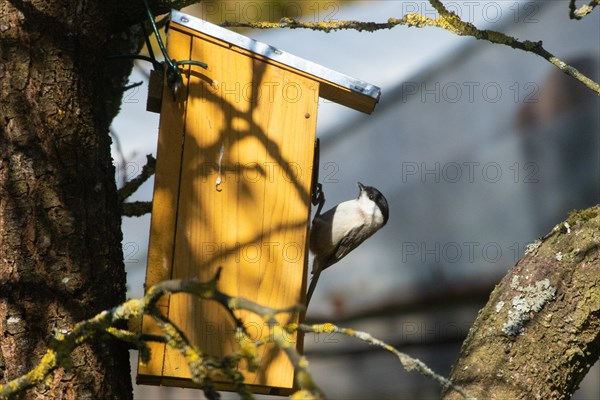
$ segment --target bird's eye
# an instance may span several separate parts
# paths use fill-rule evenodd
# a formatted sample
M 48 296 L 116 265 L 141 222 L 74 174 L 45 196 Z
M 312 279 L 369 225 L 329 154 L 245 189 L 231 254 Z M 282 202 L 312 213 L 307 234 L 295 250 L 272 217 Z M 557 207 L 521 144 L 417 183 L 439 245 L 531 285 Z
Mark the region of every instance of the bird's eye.
M 369 194 L 369 196 L 368 196 L 370 200 L 373 200 L 374 199 L 374 195 L 373 194 Z

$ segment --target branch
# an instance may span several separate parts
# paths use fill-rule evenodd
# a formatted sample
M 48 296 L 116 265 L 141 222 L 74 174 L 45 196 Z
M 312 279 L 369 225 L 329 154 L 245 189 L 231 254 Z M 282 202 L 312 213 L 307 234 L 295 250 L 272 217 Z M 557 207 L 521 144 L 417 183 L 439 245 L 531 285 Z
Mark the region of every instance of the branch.
M 335 332 L 354 337 L 365 342 L 385 349 L 397 355 L 407 371 L 416 370 L 440 383 L 443 387 L 455 390 L 464 398 L 469 398 L 463 389 L 435 373 L 419 360 L 414 359 L 366 333 L 337 327 L 332 324 L 312 325 L 294 324 L 284 327 L 280 326 L 275 317 L 281 313 L 293 314 L 303 311 L 305 306 L 297 305 L 280 309 L 266 307 L 244 298 L 232 297 L 218 290 L 217 286 L 221 269 L 208 283 L 195 280 L 174 280 L 164 281 L 149 288 L 143 298 L 130 300 L 108 311 L 104 311 L 90 319 L 76 324 L 71 333 L 56 337 L 50 344 L 48 350 L 38 365 L 25 375 L 0 386 L 0 398 L 7 398 L 38 384 L 50 381 L 56 368 L 70 368 L 70 355 L 78 347 L 93 340 L 104 338 L 107 334 L 140 350 L 141 362 L 149 362 L 151 355 L 147 341 L 162 342 L 179 351 L 185 359 L 190 371 L 192 380 L 201 388 L 208 399 L 218 399 L 219 395 L 214 386 L 214 379 L 225 375 L 233 384 L 235 389 L 243 399 L 254 398 L 237 366 L 244 359 L 249 370 L 254 372 L 259 366 L 258 348 L 266 343 L 273 342 L 284 352 L 294 367 L 296 384 L 299 389 L 292 397 L 299 399 L 324 399 L 325 395 L 316 385 L 310 372 L 308 360 L 298 353 L 290 341 L 288 334 L 295 330 L 307 332 Z M 186 293 L 207 300 L 215 301 L 224 306 L 236 323 L 239 349 L 236 353 L 220 358 L 207 355 L 191 343 L 183 331 L 161 312 L 156 304 L 164 294 Z M 257 342 L 245 332 L 242 321 L 233 314 L 239 310 L 246 310 L 261 316 L 268 325 L 274 327 Z M 122 320 L 140 320 L 143 315 L 152 316 L 165 336 L 149 335 L 116 328 L 115 324 Z
M 392 346 L 376 338 L 365 332 L 355 330 L 346 328 L 341 328 L 329 323 L 323 324 L 307 325 L 301 324 L 297 326 L 290 325 L 290 329 L 297 329 L 305 332 L 322 333 L 338 333 L 358 339 L 364 342 L 384 349 L 396 355 L 399 359 L 406 371 L 410 371 L 415 370 L 419 372 L 423 375 L 436 381 L 445 389 L 452 389 L 466 399 L 474 399 L 468 396 L 464 389 L 451 381 L 437 374 L 421 361 L 411 357 L 406 354 L 399 351 Z
M 482 398 L 570 398 L 592 365 L 599 359 L 600 350 L 600 205 L 586 210 L 572 213 L 566 221 L 558 225 L 547 235 L 527 247 L 524 257 L 514 266 L 492 292 L 488 303 L 479 313 L 462 347 L 459 358 L 452 370 L 450 379 L 472 394 Z M 444 393 L 444 400 L 457 398 L 451 393 Z
M 501 44 L 517 49 L 533 53 L 545 59 L 568 75 L 578 80 L 592 90 L 598 95 L 600 95 L 600 85 L 573 67 L 565 63 L 543 48 L 542 42 L 520 41 L 515 38 L 496 31 L 488 30 L 479 30 L 471 23 L 463 21 L 454 13 L 446 9 L 440 0 L 428 0 L 440 15 L 438 19 L 432 19 L 425 17 L 419 16 L 422 20 L 423 18 L 428 26 L 430 24 L 443 28 L 460 36 L 471 36 L 479 40 L 486 40 L 492 43 Z
M 323 399 L 324 395 L 314 384 L 307 367 L 308 363 L 289 342 L 282 328 L 276 325 L 275 316 L 282 313 L 296 313 L 303 310 L 303 306 L 299 305 L 283 309 L 272 309 L 242 298 L 230 297 L 216 288 L 220 275 L 220 269 L 214 278 L 208 282 L 176 280 L 165 281 L 151 287 L 143 298 L 130 300 L 108 311 L 104 311 L 92 318 L 76 324 L 71 332 L 54 338 L 39 364 L 26 374 L 0 386 L 0 399 L 8 398 L 38 384 L 50 381 L 54 370 L 71 367 L 70 355 L 77 347 L 108 335 L 130 344 L 139 349 L 142 361 L 147 362 L 150 358 L 150 351 L 145 341 L 148 340 L 164 342 L 181 353 L 188 364 L 193 381 L 199 385 L 208 399 L 217 399 L 219 396 L 214 387 L 213 379 L 224 375 L 230 379 L 239 395 L 245 399 L 252 398 L 252 394 L 244 382 L 244 378 L 238 369 L 238 362 L 245 360 L 250 370 L 256 370 L 258 366 L 258 347 L 263 344 L 272 341 L 283 350 L 295 367 L 297 384 L 305 398 Z M 164 294 L 187 293 L 205 300 L 216 301 L 226 308 L 237 324 L 240 347 L 238 352 L 220 359 L 207 355 L 190 343 L 185 333 L 160 312 L 156 304 Z M 237 310 L 246 310 L 257 314 L 276 328 L 260 341 L 256 342 L 246 334 L 239 319 L 233 313 Z M 119 320 L 140 320 L 143 315 L 153 317 L 165 335 L 148 337 L 140 332 L 131 332 L 114 327 Z
M 308 29 L 318 31 L 323 31 L 328 33 L 332 31 L 349 30 L 372 32 L 385 29 L 391 29 L 398 25 L 406 25 L 407 23 L 400 20 L 391 19 L 386 23 L 336 20 L 313 22 L 300 22 L 291 18 L 284 17 L 278 22 L 268 22 L 264 21 L 250 22 L 224 21 L 219 26 L 226 27 L 260 29 L 289 28 L 290 29 Z
M 156 159 L 150 154 L 146 155 L 147 161 L 142 170 L 140 174 L 135 178 L 125 183 L 125 185 L 118 190 L 118 194 L 120 202 L 124 202 L 124 200 L 131 196 L 134 192 L 138 190 L 141 185 L 150 177 L 155 173 Z
M 152 201 L 137 201 L 135 202 L 130 202 L 122 203 L 121 207 L 121 215 L 129 217 L 139 217 L 146 214 L 151 213 L 152 209 Z
M 569 0 L 569 16 L 571 19 L 575 19 L 579 20 L 591 13 L 596 6 L 600 5 L 600 0 L 591 0 L 589 4 L 581 6 L 578 10 L 576 7 L 576 0 Z
M 300 28 L 327 32 L 343 30 L 352 30 L 372 32 L 384 29 L 391 29 L 397 26 L 404 26 L 422 28 L 429 26 L 441 28 L 460 36 L 469 36 L 481 40 L 486 40 L 492 43 L 504 45 L 535 54 L 545 59 L 566 74 L 576 79 L 600 96 L 600 85 L 573 67 L 567 64 L 542 47 L 542 42 L 520 41 L 503 33 L 491 30 L 480 30 L 471 23 L 463 21 L 454 13 L 447 10 L 439 0 L 430 0 L 431 5 L 438 11 L 440 16 L 436 19 L 413 13 L 407 14 L 400 19 L 391 18 L 385 23 L 350 21 L 341 20 L 337 21 L 300 22 L 290 18 L 284 18 L 279 22 L 237 22 L 225 21 L 220 25 L 226 27 L 240 27 L 258 29 L 284 28 L 295 29 Z M 591 1 L 597 4 L 599 0 Z
M 141 173 L 135 178 L 125 183 L 118 191 L 119 200 L 121 204 L 121 215 L 129 217 L 138 217 L 152 212 L 152 202 L 150 201 L 125 202 L 125 200 L 138 190 L 141 185 L 147 181 L 155 172 L 156 164 L 156 160 L 152 155 L 148 154 L 146 163 L 142 169 Z

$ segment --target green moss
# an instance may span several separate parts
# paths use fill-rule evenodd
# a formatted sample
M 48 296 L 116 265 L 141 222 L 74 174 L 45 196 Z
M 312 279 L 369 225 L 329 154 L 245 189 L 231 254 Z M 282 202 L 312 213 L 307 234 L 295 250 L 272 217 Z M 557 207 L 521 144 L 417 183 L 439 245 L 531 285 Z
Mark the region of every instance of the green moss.
M 591 313 L 597 312 L 600 308 L 600 287 L 594 286 L 589 288 L 584 294 L 584 298 L 578 302 L 576 309 L 572 316 L 574 325 L 581 329 L 584 323 L 585 324 Z
M 568 215 L 567 222 L 572 226 L 579 221 L 583 222 L 588 221 L 597 217 L 598 215 L 598 206 L 582 210 L 572 210 Z

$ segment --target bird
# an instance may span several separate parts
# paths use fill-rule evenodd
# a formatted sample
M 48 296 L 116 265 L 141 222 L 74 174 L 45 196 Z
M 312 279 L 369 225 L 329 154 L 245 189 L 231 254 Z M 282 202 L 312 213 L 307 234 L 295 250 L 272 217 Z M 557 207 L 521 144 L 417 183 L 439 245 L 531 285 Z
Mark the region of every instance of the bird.
M 312 222 L 310 232 L 309 249 L 314 256 L 311 273 L 312 277 L 307 294 L 306 303 L 307 308 L 321 273 L 327 268 L 339 261 L 385 225 L 389 218 L 389 208 L 387 200 L 381 192 L 374 187 L 364 185 L 360 182 L 357 182 L 359 193 L 357 198 L 343 202 L 322 214 L 319 209 Z

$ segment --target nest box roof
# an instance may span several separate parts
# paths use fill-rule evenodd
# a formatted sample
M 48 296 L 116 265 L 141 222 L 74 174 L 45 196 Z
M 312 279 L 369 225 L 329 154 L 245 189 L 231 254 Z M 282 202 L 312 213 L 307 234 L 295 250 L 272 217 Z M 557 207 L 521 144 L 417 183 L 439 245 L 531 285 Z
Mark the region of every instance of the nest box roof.
M 326 99 L 346 106 L 365 113 L 371 113 L 379 100 L 381 89 L 371 84 L 351 77 L 291 54 L 269 45 L 247 37 L 176 10 L 172 10 L 171 15 L 170 28 L 183 30 L 197 36 L 207 36 L 213 39 L 224 43 L 233 50 L 237 50 L 263 61 L 308 77 L 320 83 L 319 95 Z M 202 60 L 207 62 L 210 68 L 210 60 Z

